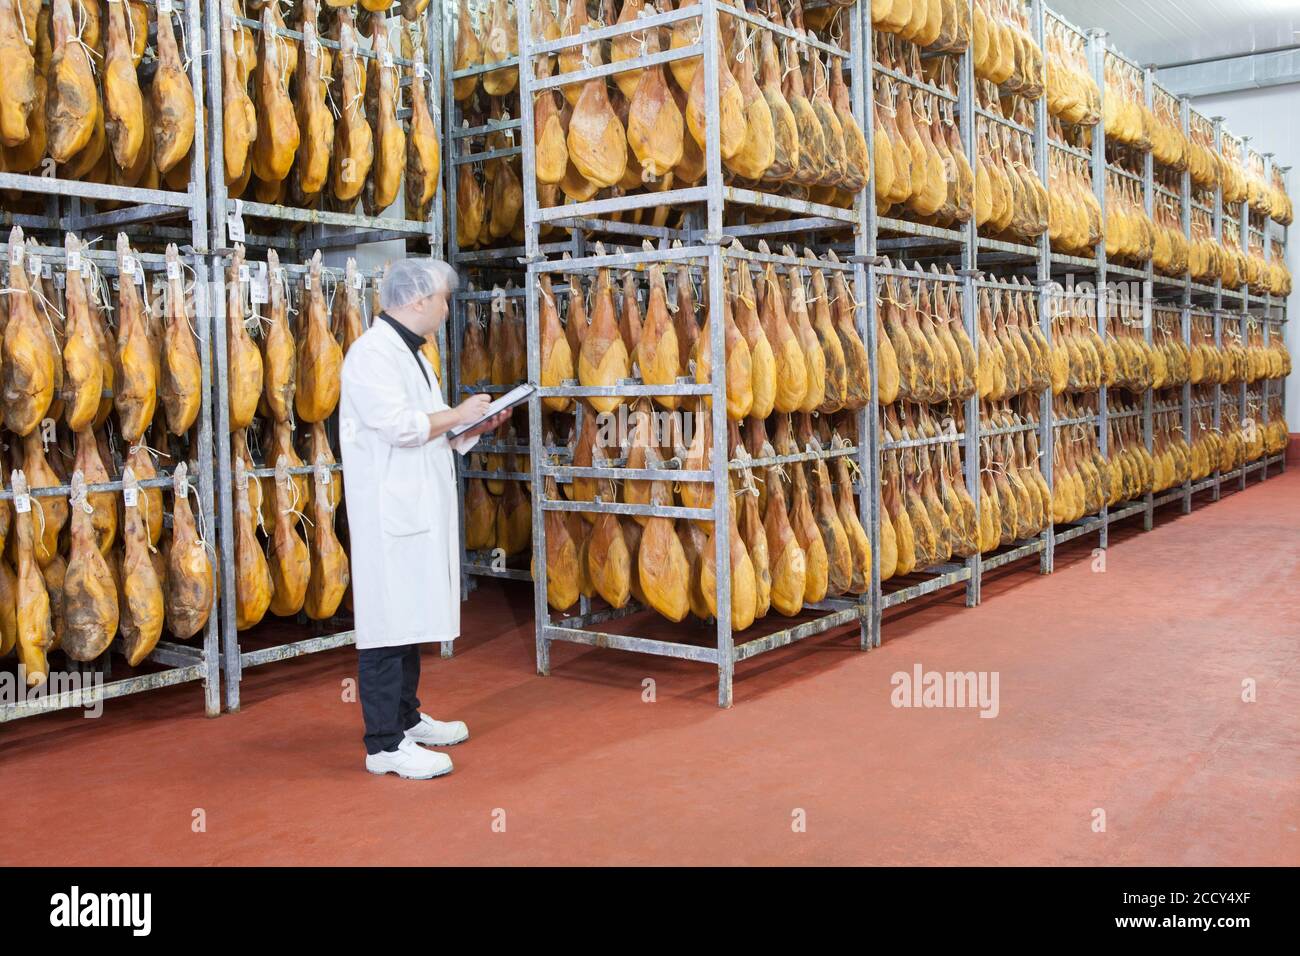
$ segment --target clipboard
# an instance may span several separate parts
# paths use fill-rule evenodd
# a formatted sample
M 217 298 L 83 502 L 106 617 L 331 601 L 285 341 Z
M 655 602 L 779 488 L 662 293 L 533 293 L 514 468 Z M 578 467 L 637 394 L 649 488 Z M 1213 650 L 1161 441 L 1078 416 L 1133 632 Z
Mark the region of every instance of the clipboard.
M 449 429 L 448 434 L 451 438 L 458 437 L 466 432 L 475 428 L 501 412 L 515 407 L 525 402 L 537 391 L 536 386 L 529 383 L 524 383 L 517 386 L 509 392 L 500 396 L 489 405 L 487 413 L 476 421 Z

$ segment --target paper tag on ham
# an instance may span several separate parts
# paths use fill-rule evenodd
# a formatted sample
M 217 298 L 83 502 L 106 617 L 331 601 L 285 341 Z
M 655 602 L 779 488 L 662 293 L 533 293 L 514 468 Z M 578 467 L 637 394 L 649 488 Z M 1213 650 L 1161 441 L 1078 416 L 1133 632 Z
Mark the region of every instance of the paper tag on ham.
M 126 487 L 123 489 L 124 501 L 124 505 L 129 508 L 135 508 L 138 504 L 138 488 L 132 487 Z
M 31 504 L 30 497 L 25 494 L 15 496 L 14 501 L 15 511 L 19 514 L 25 514 L 31 512 Z
M 242 202 L 237 199 L 234 206 L 227 215 L 227 229 L 229 240 L 233 243 L 241 243 L 245 241 L 245 231 L 242 216 Z

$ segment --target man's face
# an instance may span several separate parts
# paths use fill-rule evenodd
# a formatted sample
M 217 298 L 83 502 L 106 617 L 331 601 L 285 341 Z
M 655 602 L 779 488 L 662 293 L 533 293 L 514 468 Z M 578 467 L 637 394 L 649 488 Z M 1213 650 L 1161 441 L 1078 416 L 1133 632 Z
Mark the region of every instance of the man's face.
M 431 314 L 433 325 L 433 330 L 436 332 L 443 325 L 447 318 L 449 310 L 448 301 L 448 296 L 444 290 L 429 297 L 431 304 Z
M 418 311 L 422 333 L 426 335 L 434 335 L 445 321 L 448 315 L 448 295 L 444 292 L 437 292 L 418 301 L 412 307 Z

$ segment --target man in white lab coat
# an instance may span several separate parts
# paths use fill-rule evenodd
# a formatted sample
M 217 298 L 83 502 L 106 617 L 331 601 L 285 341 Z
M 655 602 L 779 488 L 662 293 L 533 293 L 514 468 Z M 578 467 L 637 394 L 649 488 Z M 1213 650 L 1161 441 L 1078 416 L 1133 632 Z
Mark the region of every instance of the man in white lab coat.
M 509 413 L 503 413 L 450 440 L 448 431 L 481 420 L 491 402 L 487 395 L 474 395 L 452 409 L 443 401 L 435 373 L 419 347 L 443 325 L 458 276 L 448 264 L 431 259 L 408 259 L 392 264 L 380 287 L 381 313 L 347 353 L 342 372 L 340 435 L 350 544 L 356 643 L 359 653 L 359 692 L 365 724 L 366 768 L 373 774 L 395 773 L 407 779 L 428 779 L 451 772 L 451 759 L 426 747 L 451 746 L 469 738 L 463 721 L 441 722 L 419 712 L 420 644 L 454 640 L 459 634 L 459 519 L 452 451 L 467 452 L 480 434 L 497 426 Z

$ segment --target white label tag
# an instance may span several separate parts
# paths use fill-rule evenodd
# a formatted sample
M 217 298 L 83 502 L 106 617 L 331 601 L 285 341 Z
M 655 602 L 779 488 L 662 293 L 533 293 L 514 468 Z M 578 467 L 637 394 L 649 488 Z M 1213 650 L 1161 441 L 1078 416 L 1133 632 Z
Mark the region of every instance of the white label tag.
M 314 31 L 308 38 L 307 48 L 308 47 L 308 55 L 314 58 L 319 58 L 321 50 L 319 40 Z
M 169 260 L 166 264 L 166 276 L 168 280 L 179 280 L 181 277 L 181 270 L 179 262 Z
M 24 259 L 24 246 L 21 244 L 16 244 L 11 247 L 11 259 L 14 264 L 21 265 Z
M 312 287 L 312 279 L 310 273 L 305 273 L 303 279 L 304 277 L 304 290 L 310 291 Z
M 31 504 L 30 497 L 25 494 L 15 496 L 14 501 L 15 511 L 19 514 L 25 514 L 31 512 Z
M 262 304 L 269 303 L 269 285 L 266 274 L 260 271 L 257 275 L 252 278 L 250 285 L 250 298 L 251 304 Z
M 331 480 L 329 466 L 322 464 L 317 466 L 316 473 L 317 482 L 323 486 L 329 485 Z
M 66 266 L 67 270 L 72 271 L 80 272 L 81 268 L 81 254 L 80 249 L 73 249 L 68 253 Z
M 394 59 L 390 50 L 385 49 L 381 55 L 380 61 L 383 68 L 394 68 Z
M 31 255 L 28 260 L 28 270 L 30 275 L 34 278 L 40 276 L 42 268 L 42 260 L 40 256 L 36 255 Z
M 416 77 L 423 79 L 426 75 L 427 71 L 424 63 L 416 59 L 414 69 Z
M 160 13 L 171 14 L 173 11 L 173 7 L 172 0 L 157 0 L 157 12 Z
M 49 279 L 53 277 L 52 267 L 50 263 L 47 262 L 42 265 L 42 274 L 43 278 Z
M 363 289 L 364 285 L 364 277 L 359 273 L 354 274 L 352 284 L 355 289 L 359 291 Z
M 123 489 L 124 501 L 124 505 L 129 508 L 135 508 L 138 504 L 138 488 L 132 487 L 126 487 Z
M 249 283 L 251 278 L 251 271 L 249 265 L 245 263 L 240 265 L 239 274 L 239 281 L 242 283 Z
M 128 255 L 123 257 L 121 269 L 122 274 L 128 276 L 134 276 L 136 269 L 136 263 L 134 257 Z
M 227 229 L 229 240 L 233 243 L 241 243 L 245 241 L 245 230 L 242 218 L 242 202 L 236 199 L 235 206 L 229 212 L 227 216 Z

